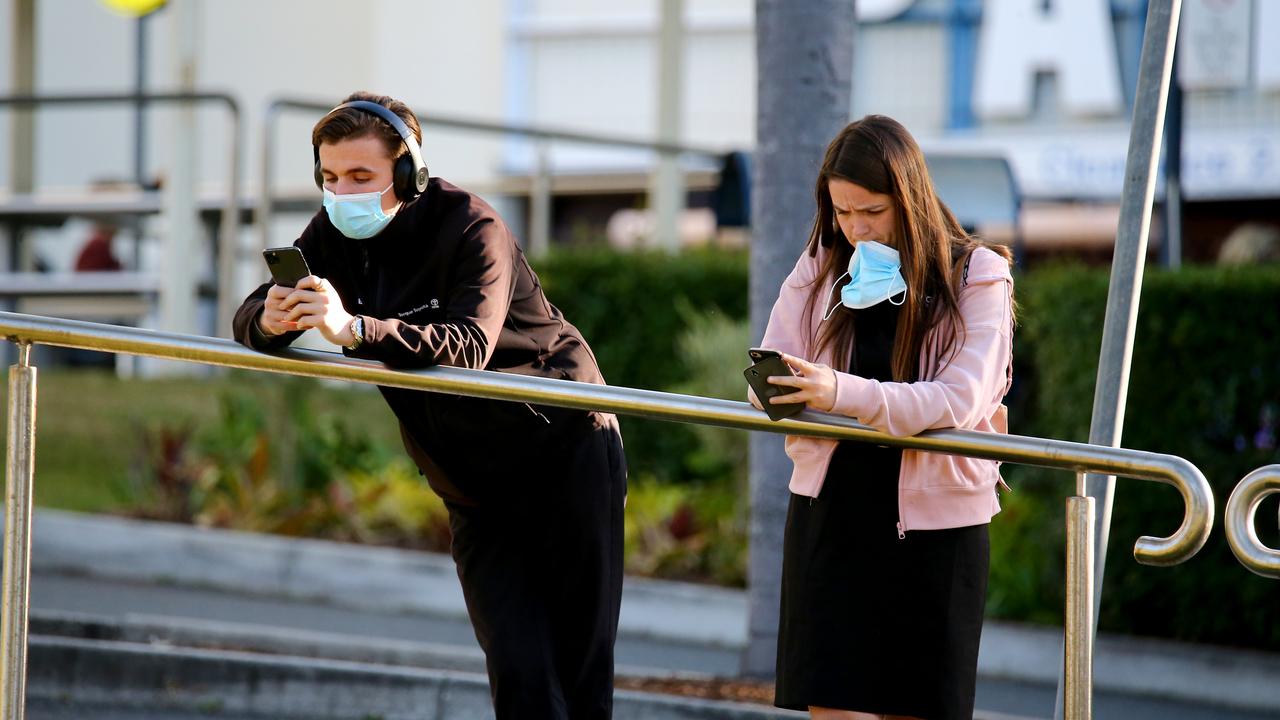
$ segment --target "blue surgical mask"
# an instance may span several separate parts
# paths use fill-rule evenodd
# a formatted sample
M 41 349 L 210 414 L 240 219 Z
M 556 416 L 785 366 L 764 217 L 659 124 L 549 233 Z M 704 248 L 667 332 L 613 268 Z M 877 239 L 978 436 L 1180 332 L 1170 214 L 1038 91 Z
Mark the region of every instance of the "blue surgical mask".
M 900 257 L 897 251 L 879 242 L 867 240 L 858 242 L 851 257 L 846 275 L 850 277 L 850 281 L 840 289 L 841 301 L 829 309 L 823 319 L 828 319 L 833 311 L 841 304 L 852 309 L 863 309 L 887 300 L 898 306 L 905 302 L 906 283 L 900 272 Z M 901 299 L 895 303 L 892 298 L 900 295 Z
M 389 215 L 381 209 L 382 196 L 393 187 L 390 185 L 381 192 L 374 192 L 338 195 L 327 189 L 323 189 L 323 205 L 333 225 L 345 236 L 352 239 L 367 239 L 381 232 L 396 214 L 394 209 Z

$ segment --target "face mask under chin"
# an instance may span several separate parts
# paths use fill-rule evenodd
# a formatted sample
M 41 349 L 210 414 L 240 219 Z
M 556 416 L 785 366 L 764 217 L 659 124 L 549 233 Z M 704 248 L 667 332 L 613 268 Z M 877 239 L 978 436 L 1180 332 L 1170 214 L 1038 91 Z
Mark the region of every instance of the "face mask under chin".
M 905 302 L 906 283 L 900 271 L 900 255 L 896 250 L 876 241 L 861 241 L 855 246 L 847 271 L 841 278 L 847 276 L 851 279 L 840 291 L 840 302 L 832 306 L 823 317 L 825 322 L 840 304 L 853 309 L 864 309 L 888 300 L 895 305 Z M 901 299 L 895 303 L 893 299 L 900 295 Z

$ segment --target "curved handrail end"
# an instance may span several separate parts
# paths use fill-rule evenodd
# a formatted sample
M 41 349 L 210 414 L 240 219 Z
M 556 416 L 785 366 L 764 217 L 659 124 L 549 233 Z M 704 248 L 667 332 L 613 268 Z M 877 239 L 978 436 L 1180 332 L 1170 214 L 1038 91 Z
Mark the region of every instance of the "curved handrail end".
M 1273 494 L 1280 494 L 1280 464 L 1272 464 L 1257 469 L 1246 475 L 1234 489 L 1228 501 L 1224 515 L 1224 526 L 1230 548 L 1242 565 L 1251 571 L 1264 577 L 1280 579 L 1280 550 L 1267 547 L 1258 538 L 1254 522 L 1257 510 L 1264 498 Z
M 1194 556 L 1207 542 L 1213 527 L 1215 512 L 1215 502 L 1211 487 L 1201 471 L 1187 460 L 1174 456 L 1167 456 L 1167 477 L 1160 479 L 1176 487 L 1183 496 L 1185 509 L 1183 521 L 1177 531 L 1168 537 L 1163 538 L 1143 536 L 1136 541 L 1133 553 L 1135 560 L 1141 564 L 1153 566 L 1170 566 L 1182 563 Z

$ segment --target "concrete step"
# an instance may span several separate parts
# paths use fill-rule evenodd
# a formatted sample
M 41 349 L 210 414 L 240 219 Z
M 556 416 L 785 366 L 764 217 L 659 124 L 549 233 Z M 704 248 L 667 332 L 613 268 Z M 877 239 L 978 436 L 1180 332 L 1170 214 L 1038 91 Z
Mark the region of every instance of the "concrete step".
M 42 510 L 35 516 L 33 606 L 97 612 L 95 598 L 68 598 L 69 592 L 96 592 L 95 581 L 111 588 L 113 602 L 132 602 L 138 610 L 161 615 L 198 613 L 216 599 L 224 621 L 246 618 L 298 629 L 356 636 L 355 644 L 365 643 L 374 627 L 394 638 L 429 638 L 446 645 L 473 644 L 453 564 L 445 555 L 213 530 L 111 517 Z M 1280 654 L 1195 645 L 1158 640 L 1101 635 L 1095 658 L 1095 692 L 1191 703 L 1280 716 Z M 730 675 L 737 671 L 734 658 L 746 642 L 746 598 L 743 591 L 628 577 L 624 586 L 618 661 L 644 667 Z M 1056 686 L 1061 653 L 1061 629 L 987 621 L 979 661 L 979 681 Z M 44 580 L 59 586 L 54 592 L 40 592 Z M 387 657 L 403 650 L 391 647 L 378 650 Z M 430 653 L 430 643 L 420 643 L 415 652 Z M 86 578 L 78 587 L 69 578 Z
M 175 667 L 184 667 L 193 656 L 207 661 L 229 657 L 296 668 L 344 667 L 454 671 L 451 676 L 469 676 L 469 682 L 484 683 L 482 660 L 474 650 L 444 645 L 371 639 L 367 642 L 349 636 L 234 623 L 200 621 L 184 618 L 132 616 L 122 621 L 82 614 L 38 612 L 31 618 L 33 681 L 27 716 L 32 720 L 66 720 L 90 717 L 106 720 L 190 720 L 210 716 L 254 720 L 275 717 L 276 708 L 240 697 L 247 691 L 236 684 L 236 671 L 221 679 L 216 669 L 197 677 L 201 694 L 162 697 L 146 689 L 155 684 L 145 669 L 151 662 L 185 658 Z M 1191 704 L 1171 698 L 1139 697 L 1109 691 L 1095 693 L 1095 717 L 1134 720 L 1267 720 L 1276 714 Z M 986 720 L 1027 720 L 1046 717 L 1053 705 L 1055 684 L 985 678 L 979 678 L 977 719 Z M 46 663 L 69 663 L 67 656 L 48 658 L 47 647 L 73 648 L 79 663 L 88 663 L 90 675 L 101 670 L 96 665 L 121 668 L 108 693 L 84 677 L 84 668 L 59 682 L 49 683 Z M 725 703 L 695 704 L 681 713 L 710 713 L 707 717 L 719 717 Z M 187 680 L 169 674 L 162 685 L 170 690 L 182 687 Z M 791 715 L 764 707 L 777 718 Z M 635 669 L 619 668 L 620 675 L 637 673 Z M 682 679 L 705 679 L 685 674 Z
M 493 718 L 486 676 L 473 673 L 232 651 L 170 647 L 114 640 L 93 640 L 35 635 L 30 637 L 27 693 L 31 706 L 46 717 L 61 717 L 95 708 L 126 718 L 135 709 L 147 718 L 190 717 L 297 720 L 489 720 Z M 623 691 L 615 692 L 614 720 L 776 720 L 806 716 L 769 707 Z
M 483 653 L 476 646 L 372 637 L 257 624 L 250 622 L 231 622 L 135 613 L 122 617 L 33 609 L 29 621 L 29 633 L 43 637 L 110 641 L 173 648 L 243 651 L 258 654 L 345 661 L 365 664 L 456 671 L 483 675 L 486 671 Z M 630 665 L 617 665 L 616 674 L 625 676 L 697 679 L 710 678 L 710 674 Z

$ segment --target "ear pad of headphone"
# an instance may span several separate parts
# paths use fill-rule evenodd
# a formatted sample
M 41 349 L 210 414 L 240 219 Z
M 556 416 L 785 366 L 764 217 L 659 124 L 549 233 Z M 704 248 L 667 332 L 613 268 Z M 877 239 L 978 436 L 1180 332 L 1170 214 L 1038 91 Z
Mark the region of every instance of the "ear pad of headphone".
M 406 202 L 413 199 L 417 193 L 415 189 L 414 162 L 407 152 L 396 160 L 393 170 L 393 182 L 396 196 L 401 200 Z

